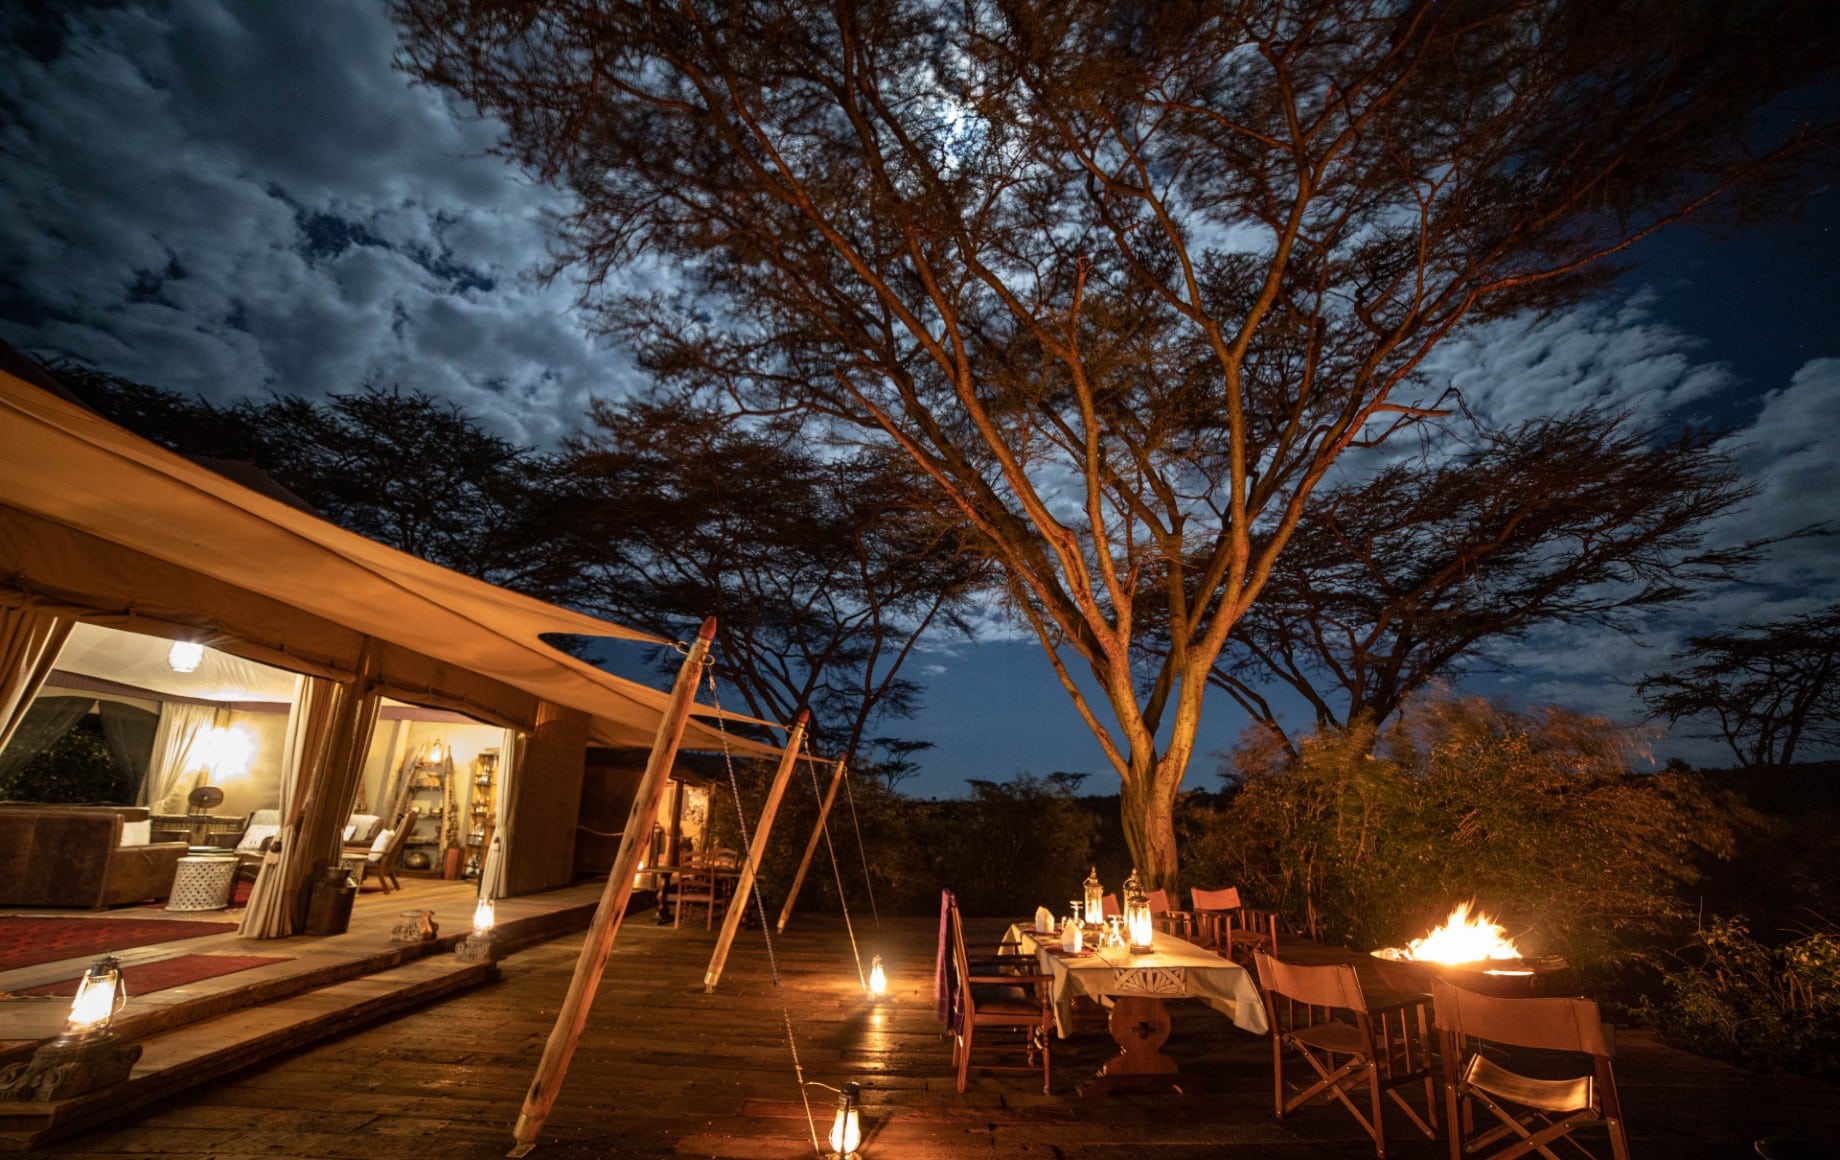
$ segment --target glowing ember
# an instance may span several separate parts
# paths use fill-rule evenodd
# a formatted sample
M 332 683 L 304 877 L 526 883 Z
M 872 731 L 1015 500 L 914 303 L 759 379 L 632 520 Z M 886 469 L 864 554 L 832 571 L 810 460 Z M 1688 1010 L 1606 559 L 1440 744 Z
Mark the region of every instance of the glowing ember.
M 1444 923 L 1422 938 L 1409 942 L 1404 958 L 1414 960 L 1457 964 L 1494 960 L 1518 960 L 1521 956 L 1514 943 L 1506 937 L 1505 929 L 1490 916 L 1482 913 L 1470 914 L 1473 901 L 1457 903 Z

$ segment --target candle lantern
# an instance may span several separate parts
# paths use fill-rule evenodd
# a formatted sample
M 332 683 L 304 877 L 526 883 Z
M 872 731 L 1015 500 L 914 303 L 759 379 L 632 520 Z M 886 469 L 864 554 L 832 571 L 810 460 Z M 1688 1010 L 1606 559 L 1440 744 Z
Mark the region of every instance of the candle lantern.
M 859 1105 L 860 1085 L 852 1082 L 842 1085 L 829 1136 L 831 1152 L 827 1160 L 860 1160 L 861 1130 Z
M 126 1005 L 118 960 L 104 955 L 84 973 L 70 1007 L 64 1032 L 36 1049 L 30 1060 L 0 1069 L 0 1101 L 43 1101 L 64 1100 L 125 1081 L 142 1052 L 140 1044 L 125 1045 L 110 1027 L 115 1015 Z
M 125 1004 L 126 996 L 121 981 L 119 961 L 110 956 L 104 956 L 89 967 L 81 978 L 68 1015 L 66 1035 L 93 1038 L 107 1034 L 112 1018 Z
M 1103 905 L 1104 889 L 1097 876 L 1095 866 L 1083 884 L 1083 912 L 1085 923 L 1089 925 L 1102 925 L 1104 921 L 1104 910 Z
M 1124 920 L 1130 950 L 1135 953 L 1147 953 L 1153 949 L 1154 922 L 1148 898 L 1135 867 L 1123 887 L 1124 901 Z
M 489 895 L 481 894 L 476 903 L 470 933 L 455 945 L 455 954 L 460 961 L 471 963 L 494 963 L 500 956 L 495 929 L 495 904 Z
M 868 990 L 873 997 L 880 997 L 886 995 L 887 985 L 886 976 L 881 956 L 877 954 L 872 957 L 872 963 L 869 975 Z

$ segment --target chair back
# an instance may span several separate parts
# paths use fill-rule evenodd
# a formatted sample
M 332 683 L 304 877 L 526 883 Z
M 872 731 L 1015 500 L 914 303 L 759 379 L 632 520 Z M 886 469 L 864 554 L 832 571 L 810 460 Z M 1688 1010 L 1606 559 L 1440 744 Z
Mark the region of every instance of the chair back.
M 1153 915 L 1166 914 L 1171 909 L 1167 892 L 1161 889 L 1155 889 L 1147 893 L 1148 906 Z
M 406 810 L 385 848 L 372 859 L 381 871 L 394 873 L 398 860 L 413 830 L 420 815 L 417 809 Z
M 1200 911 L 1236 910 L 1243 906 L 1237 886 L 1214 890 L 1198 888 L 1191 888 L 1191 897 L 1194 909 Z
M 1457 1038 L 1459 1043 L 1466 1037 L 1500 1044 L 1544 1050 L 1573 1052 L 1608 1058 L 1613 1055 L 1613 1046 L 1605 1031 L 1597 1003 L 1584 998 L 1500 998 L 1477 994 L 1439 979 L 1433 981 L 1434 1026 Z
M 1309 1006 L 1338 1008 L 1366 1013 L 1367 1005 L 1354 967 L 1344 964 L 1309 966 L 1284 962 L 1261 952 L 1255 952 L 1254 959 L 1261 989 L 1269 996 L 1278 995 Z
M 1122 911 L 1118 896 L 1113 893 L 1107 893 L 1102 896 L 1102 916 L 1109 917 L 1121 915 Z

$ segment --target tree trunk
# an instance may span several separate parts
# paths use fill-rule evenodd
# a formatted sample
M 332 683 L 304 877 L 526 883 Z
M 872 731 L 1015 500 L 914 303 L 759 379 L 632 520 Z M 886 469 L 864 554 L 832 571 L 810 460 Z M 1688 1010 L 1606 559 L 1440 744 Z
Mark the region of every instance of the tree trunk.
M 1178 857 L 1174 826 L 1175 789 L 1180 785 L 1180 770 L 1172 778 L 1160 763 L 1155 776 L 1126 780 L 1121 792 L 1121 822 L 1135 868 L 1146 890 L 1163 889 L 1174 894 L 1177 888 Z

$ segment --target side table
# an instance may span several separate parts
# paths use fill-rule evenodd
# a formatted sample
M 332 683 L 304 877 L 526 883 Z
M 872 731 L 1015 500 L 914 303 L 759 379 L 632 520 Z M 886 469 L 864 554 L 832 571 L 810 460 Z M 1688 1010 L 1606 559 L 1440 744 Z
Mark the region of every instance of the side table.
M 172 912 L 216 910 L 226 908 L 230 899 L 238 863 L 236 855 L 189 855 L 179 857 L 167 909 Z

